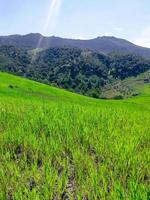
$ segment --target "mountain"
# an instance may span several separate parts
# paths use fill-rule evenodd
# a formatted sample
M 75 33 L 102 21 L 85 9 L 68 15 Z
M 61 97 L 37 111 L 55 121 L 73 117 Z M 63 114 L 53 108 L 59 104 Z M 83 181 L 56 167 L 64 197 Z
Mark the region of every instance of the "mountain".
M 31 50 L 9 46 L 0 46 L 0 71 L 10 72 L 11 73 L 41 82 L 49 84 L 72 91 L 78 93 L 98 98 L 103 96 L 105 97 L 103 88 L 109 89 L 105 85 L 117 85 L 113 83 L 117 80 L 121 81 L 127 78 L 131 77 L 135 77 L 141 74 L 150 70 L 150 62 L 149 60 L 134 54 L 118 53 L 113 53 L 106 55 L 95 51 L 79 49 L 80 48 L 64 47 L 54 47 L 47 49 L 39 50 L 41 51 L 35 49 Z M 130 91 L 127 86 L 123 91 L 120 85 L 117 90 L 122 91 L 121 93 L 122 97 L 127 97 L 133 95 L 134 91 Z M 145 79 L 149 80 L 149 76 Z
M 113 37 L 108 37 L 104 36 L 102 37 L 98 37 L 94 39 L 86 40 L 66 39 L 58 37 L 53 36 L 51 37 L 45 37 L 38 33 L 29 33 L 31 34 L 23 35 L 16 35 L 4 36 L 0 36 L 0 46 L 5 45 L 12 45 L 16 47 L 23 48 L 32 48 L 30 49 L 39 48 L 44 48 L 44 49 L 52 47 L 62 47 L 66 46 L 77 47 L 83 49 L 88 49 L 96 51 L 99 51 L 106 54 L 108 53 L 115 52 L 123 52 L 134 53 L 141 56 L 148 58 L 150 58 L 150 49 L 138 46 L 126 40 Z

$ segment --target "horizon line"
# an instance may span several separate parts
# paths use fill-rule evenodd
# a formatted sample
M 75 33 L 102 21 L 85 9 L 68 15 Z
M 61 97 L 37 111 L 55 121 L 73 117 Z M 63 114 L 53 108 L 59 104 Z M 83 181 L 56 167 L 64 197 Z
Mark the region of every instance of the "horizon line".
M 48 38 L 53 37 L 62 39 L 75 40 L 85 41 L 92 40 L 100 38 L 105 38 L 103 37 L 110 38 L 118 39 L 122 40 L 132 43 L 134 45 L 145 48 L 150 49 L 150 47 L 140 45 L 127 39 L 118 37 L 117 36 L 109 35 L 103 35 L 95 37 L 93 36 L 91 39 L 90 37 L 88 38 L 84 37 L 86 38 L 82 37 L 73 37 L 75 38 L 64 37 L 56 35 L 45 35 L 39 32 L 28 32 L 30 33 L 26 33 L 20 34 L 22 33 L 12 34 L 8 34 L 0 35 L 0 37 L 5 37 L 16 36 L 20 36 L 24 37 L 22 36 L 33 35 L 40 35 L 41 37 Z

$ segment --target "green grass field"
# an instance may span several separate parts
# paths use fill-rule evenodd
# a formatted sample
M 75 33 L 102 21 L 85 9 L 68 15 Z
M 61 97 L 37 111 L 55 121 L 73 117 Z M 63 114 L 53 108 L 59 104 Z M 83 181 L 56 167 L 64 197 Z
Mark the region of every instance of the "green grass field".
M 150 117 L 150 85 L 146 85 L 141 95 L 127 100 L 99 100 L 86 97 L 75 94 L 21 78 L 10 75 L 4 73 L 0 73 L 0 200 L 58 200 L 62 199 L 93 200 L 148 200 L 150 195 Z

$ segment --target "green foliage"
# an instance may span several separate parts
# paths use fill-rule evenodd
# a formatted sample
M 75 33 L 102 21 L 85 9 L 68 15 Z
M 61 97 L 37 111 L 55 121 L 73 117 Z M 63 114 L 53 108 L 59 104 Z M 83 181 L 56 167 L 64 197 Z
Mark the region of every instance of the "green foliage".
M 149 192 L 149 185 L 150 175 L 149 170 L 150 154 L 149 150 L 150 146 L 150 86 L 147 86 L 141 95 L 127 100 L 98 100 L 82 96 L 31 81 L 6 74 L 0 72 L 0 167 L 0 199 L 12 199 L 16 200 L 21 199 L 26 200 L 31 199 L 44 200 L 55 199 L 92 199 L 129 200 L 146 199 Z
M 150 69 L 150 61 L 138 56 L 131 54 L 125 54 L 113 53 L 109 55 L 104 55 L 100 53 L 87 50 L 83 50 L 75 48 L 67 47 L 61 48 L 57 47 L 44 50 L 39 49 L 31 50 L 25 49 L 21 49 L 10 46 L 4 46 L 0 48 L 0 70 L 13 73 L 17 75 L 25 77 L 62 88 L 82 94 L 98 98 L 102 96 L 102 89 L 116 79 L 123 80 L 128 77 L 136 76 Z

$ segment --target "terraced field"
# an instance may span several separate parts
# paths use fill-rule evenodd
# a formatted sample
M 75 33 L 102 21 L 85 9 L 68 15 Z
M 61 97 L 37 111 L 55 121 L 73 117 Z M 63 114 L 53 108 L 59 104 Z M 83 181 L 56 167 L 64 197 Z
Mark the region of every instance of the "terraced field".
M 99 100 L 86 97 L 75 94 L 59 89 L 3 73 L 0 73 L 0 189 L 0 199 L 19 200 L 51 200 L 68 199 L 91 200 L 145 200 L 149 198 L 150 190 L 150 170 L 149 166 L 150 160 L 150 85 L 146 83 L 144 89 L 140 96 L 135 97 L 125 100 Z

